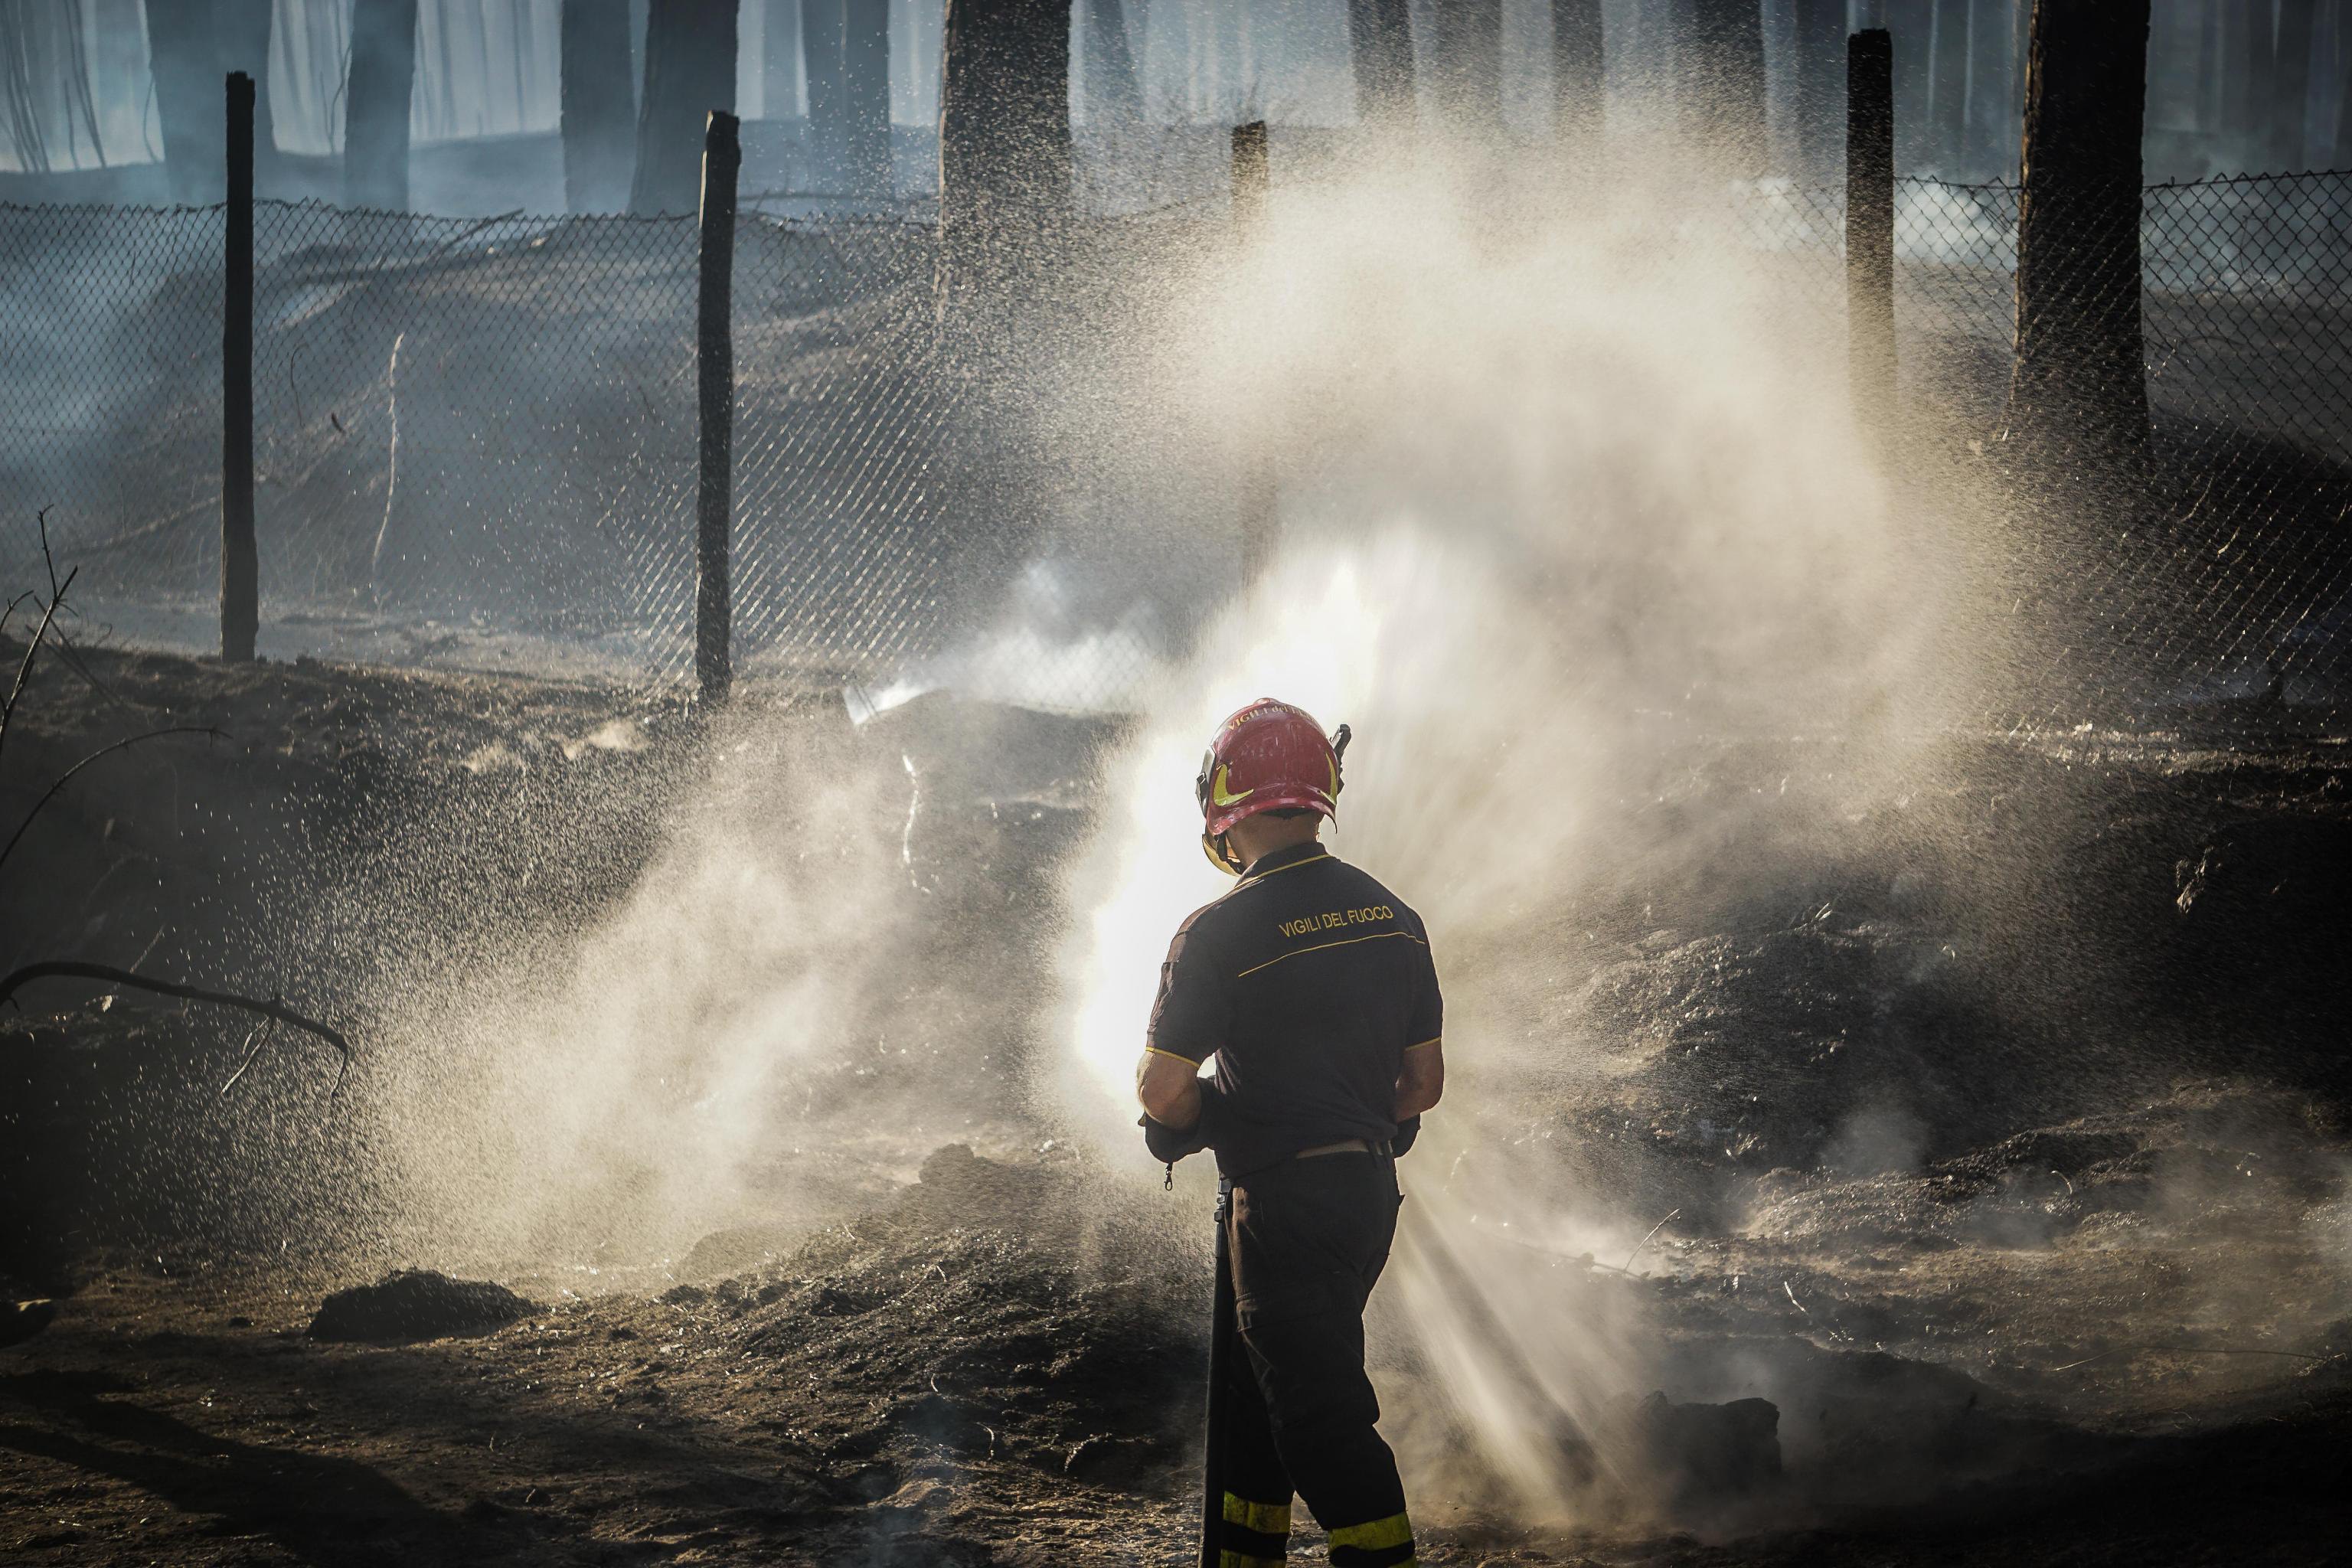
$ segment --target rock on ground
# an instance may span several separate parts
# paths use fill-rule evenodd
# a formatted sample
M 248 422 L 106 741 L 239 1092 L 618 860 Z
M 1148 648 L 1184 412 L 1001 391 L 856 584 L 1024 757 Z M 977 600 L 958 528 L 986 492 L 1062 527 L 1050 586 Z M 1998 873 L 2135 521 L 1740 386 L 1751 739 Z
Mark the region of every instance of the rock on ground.
M 313 1340 L 397 1343 L 489 1332 L 542 1310 L 532 1302 L 495 1283 L 456 1279 L 431 1270 L 404 1270 L 392 1273 L 376 1284 L 352 1288 L 329 1294 L 308 1327 L 307 1335 Z

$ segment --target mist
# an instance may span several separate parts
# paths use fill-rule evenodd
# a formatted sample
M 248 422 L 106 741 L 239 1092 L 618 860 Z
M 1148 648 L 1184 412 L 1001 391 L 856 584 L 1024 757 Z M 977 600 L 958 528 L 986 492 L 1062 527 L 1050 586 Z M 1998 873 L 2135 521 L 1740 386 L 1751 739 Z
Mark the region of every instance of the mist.
M 1219 429 L 1259 432 L 1280 477 L 1280 546 L 1270 564 L 1141 687 L 1135 736 L 1107 765 L 1100 824 L 1063 878 L 1070 926 L 1057 960 L 1060 1041 L 1044 1088 L 1115 1169 L 1132 1168 L 1131 1072 L 1162 949 L 1184 914 L 1230 885 L 1200 855 L 1190 784 L 1202 742 L 1224 713 L 1275 695 L 1356 734 L 1331 843 L 1423 912 L 1448 994 L 1449 1094 L 1401 1172 L 1409 1198 L 1381 1325 L 1392 1361 L 1423 1368 L 1398 1434 L 1410 1473 L 1467 1478 L 1528 1517 L 1563 1518 L 1593 1478 L 1575 1473 L 1565 1440 L 1597 1433 L 1607 1407 L 1667 1375 L 1630 1299 L 1573 1289 L 1563 1259 L 1630 1254 L 1653 1220 L 1585 1179 L 1534 1108 L 1604 1068 L 1607 1043 L 1559 1032 L 1557 942 L 1576 945 L 1583 896 L 1621 878 L 1765 882 L 1799 868 L 1803 837 L 1832 846 L 1843 826 L 1829 810 L 1780 834 L 1788 861 L 1739 865 L 1738 806 L 1698 816 L 1654 809 L 1701 752 L 1746 739 L 1834 738 L 1848 769 L 1895 769 L 1950 701 L 1956 588 L 1919 569 L 1946 520 L 1895 507 L 1849 416 L 1829 344 L 1767 308 L 1736 236 L 1689 214 L 1612 205 L 1606 191 L 1503 225 L 1471 218 L 1458 198 L 1475 162 L 1440 161 L 1282 195 L 1261 237 L 1237 259 L 1175 288 L 1149 334 L 1195 454 L 1229 448 Z M 1214 516 L 1213 464 L 1153 472 L 1155 488 Z
M 1162 950 L 1182 915 L 1230 885 L 1201 856 L 1190 785 L 1202 738 L 1234 707 L 1273 694 L 1356 731 L 1333 847 L 1384 879 L 1428 921 L 1449 1000 L 1452 1089 L 1403 1173 L 1411 1201 L 1378 1324 L 1383 1356 L 1445 1395 L 1397 1426 L 1410 1473 L 1443 1474 L 1528 1518 L 1558 1517 L 1591 1485 L 1560 1457 L 1665 1370 L 1630 1297 L 1559 1312 L 1562 1258 L 1626 1256 L 1659 1215 L 1602 1185 L 1538 1124 L 1545 1096 L 1603 1071 L 1607 1043 L 1561 1032 L 1551 942 L 1574 942 L 1587 895 L 1626 883 L 1769 884 L 1790 862 L 1712 863 L 1754 853 L 1735 807 L 1714 818 L 1656 810 L 1696 748 L 1833 736 L 1849 767 L 1893 769 L 1941 721 L 1954 680 L 1953 587 L 1918 569 L 1940 521 L 1896 509 L 1843 405 L 1835 349 L 1764 305 L 1737 229 L 1591 191 L 1496 225 L 1469 216 L 1463 163 L 1436 153 L 1286 191 L 1251 246 L 1144 268 L 1101 352 L 1050 355 L 1038 428 L 1077 496 L 1150 495 L 1142 514 L 1094 517 L 1103 559 L 1133 532 L 1171 529 L 1205 607 L 1190 627 L 1137 627 L 1141 584 L 1039 563 L 992 630 L 932 676 L 1050 706 L 1113 656 L 1132 665 L 1134 718 L 1081 762 L 1087 808 L 1030 861 L 946 866 L 924 837 L 983 807 L 993 821 L 1024 796 L 954 743 L 961 774 L 919 756 L 919 670 L 859 730 L 803 711 L 736 714 L 652 795 L 660 844 L 643 876 L 584 924 L 476 931 L 453 984 L 425 983 L 453 955 L 446 932 L 395 981 L 441 999 L 403 1003 L 382 1076 L 364 1086 L 386 1246 L 406 1257 L 563 1259 L 609 1271 L 656 1267 L 729 1226 L 789 1226 L 907 1175 L 929 1142 L 995 1136 L 1018 1102 L 1081 1147 L 1106 1202 L 1132 1202 L 1159 1174 L 1134 1147 L 1131 1074 Z M 1244 583 L 1231 532 L 1238 429 L 1279 482 L 1279 542 L 1261 574 Z M 951 993 L 994 983 L 1033 933 L 1043 985 L 976 1014 Z M 1841 832 L 1829 807 L 1794 826 L 1774 796 L 1780 854 Z M 1005 877 L 1047 876 L 1039 914 L 995 891 Z M 1205 1172 L 1187 1171 L 1174 1202 L 1197 1209 Z

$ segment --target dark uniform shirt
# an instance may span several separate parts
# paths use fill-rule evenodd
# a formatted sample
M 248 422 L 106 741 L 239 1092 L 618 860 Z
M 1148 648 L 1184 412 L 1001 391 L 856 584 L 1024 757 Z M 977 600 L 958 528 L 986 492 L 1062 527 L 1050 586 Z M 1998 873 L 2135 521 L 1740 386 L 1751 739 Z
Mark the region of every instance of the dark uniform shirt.
M 1198 1065 L 1213 1052 L 1227 1113 L 1216 1152 L 1221 1170 L 1230 1177 L 1263 1169 L 1305 1149 L 1351 1139 L 1387 1140 L 1395 1133 L 1395 1089 L 1408 1048 L 1434 1042 L 1442 1033 L 1442 1002 L 1424 928 L 1419 917 L 1372 878 L 1311 842 L 1262 856 L 1231 891 L 1187 918 L 1171 944 L 1152 1016 L 1147 1048 Z

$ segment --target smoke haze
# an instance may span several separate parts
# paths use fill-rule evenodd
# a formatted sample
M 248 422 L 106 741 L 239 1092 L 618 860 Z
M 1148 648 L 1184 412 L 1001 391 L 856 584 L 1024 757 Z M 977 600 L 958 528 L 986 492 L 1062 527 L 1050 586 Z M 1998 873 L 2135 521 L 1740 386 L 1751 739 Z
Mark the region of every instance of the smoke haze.
M 1548 212 L 1499 230 L 1458 216 L 1475 163 L 1281 193 L 1258 244 L 1169 298 L 1162 364 L 1194 461 L 1152 477 L 1176 494 L 1222 482 L 1235 430 L 1253 432 L 1279 478 L 1282 543 L 1275 561 L 1146 685 L 1135 738 L 1109 764 L 1100 825 L 1065 878 L 1071 926 L 1059 963 L 1065 1047 L 1049 1063 L 1052 1093 L 1118 1166 L 1133 1164 L 1131 1071 L 1164 946 L 1184 913 L 1230 885 L 1200 855 L 1190 784 L 1213 723 L 1254 697 L 1277 695 L 1356 733 L 1333 847 L 1381 877 L 1426 917 L 1448 995 L 1449 1094 L 1403 1173 L 1410 1198 L 1384 1315 L 1391 1355 L 1422 1366 L 1456 1407 L 1392 1422 L 1414 1467 L 1484 1471 L 1524 1510 L 1561 1512 L 1576 1483 L 1559 1456 L 1613 1398 L 1655 1386 L 1659 1372 L 1627 1305 L 1564 1297 L 1562 1258 L 1630 1253 L 1642 1233 L 1615 1194 L 1589 1190 L 1528 1110 L 1550 1087 L 1601 1069 L 1598 1045 L 1537 1026 L 1560 984 L 1539 938 L 1575 945 L 1579 894 L 1639 864 L 1648 878 L 1770 879 L 1775 867 L 1706 866 L 1736 825 L 1659 809 L 1696 746 L 1750 737 L 1843 736 L 1845 756 L 1889 764 L 1937 717 L 1940 603 L 1919 567 L 1937 520 L 1896 515 L 1834 390 L 1838 351 L 1770 312 L 1727 233 L 1655 207 Z

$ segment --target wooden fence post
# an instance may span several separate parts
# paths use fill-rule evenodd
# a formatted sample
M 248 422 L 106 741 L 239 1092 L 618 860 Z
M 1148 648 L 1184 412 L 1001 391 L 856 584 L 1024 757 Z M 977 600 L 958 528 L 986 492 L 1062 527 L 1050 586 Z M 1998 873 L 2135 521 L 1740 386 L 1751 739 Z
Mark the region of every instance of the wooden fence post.
M 1231 133 L 1232 220 L 1238 236 L 1247 239 L 1263 217 L 1269 181 L 1267 126 L 1263 121 L 1234 127 Z
M 257 636 L 257 553 L 255 525 L 253 401 L 255 79 L 239 71 L 226 78 L 226 160 L 224 273 L 222 538 L 220 594 L 221 650 L 224 661 L 243 662 L 255 658 Z
M 1895 125 L 1892 37 L 1885 29 L 1870 29 L 1852 35 L 1848 39 L 1845 230 L 1850 393 L 1859 426 L 1882 441 L 1892 426 L 1897 386 L 1894 299 L 1894 162 Z
M 697 352 L 698 420 L 699 456 L 696 668 L 700 696 L 709 703 L 725 700 L 731 682 L 730 630 L 731 436 L 734 388 L 731 344 L 731 279 L 738 178 L 740 163 L 740 122 L 734 114 L 713 110 L 707 124 L 700 202 Z

